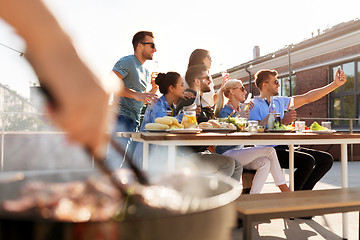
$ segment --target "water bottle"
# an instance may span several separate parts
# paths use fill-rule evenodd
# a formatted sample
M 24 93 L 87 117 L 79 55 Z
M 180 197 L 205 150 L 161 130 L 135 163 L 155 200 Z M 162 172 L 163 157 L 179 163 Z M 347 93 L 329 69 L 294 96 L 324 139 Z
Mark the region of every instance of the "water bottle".
M 269 115 L 268 122 L 267 126 L 269 130 L 274 130 L 275 115 L 276 109 L 276 108 L 273 97 L 272 96 L 270 101 L 269 108 Z
M 201 107 L 201 106 L 200 91 L 197 91 L 196 97 L 194 103 L 197 107 Z
M 274 100 L 274 99 L 273 95 L 270 99 L 269 109 L 269 113 L 275 113 L 276 112 L 276 108 Z
M 268 123 L 267 124 L 268 130 L 274 130 L 275 114 L 276 113 L 269 113 Z

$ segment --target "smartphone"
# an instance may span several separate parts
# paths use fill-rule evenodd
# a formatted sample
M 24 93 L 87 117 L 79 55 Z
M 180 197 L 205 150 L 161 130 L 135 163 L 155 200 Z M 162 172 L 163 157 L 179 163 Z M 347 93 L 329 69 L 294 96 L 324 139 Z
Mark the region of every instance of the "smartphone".
M 341 65 L 339 65 L 336 69 L 333 74 L 334 74 L 334 79 L 336 76 L 337 70 L 341 71 L 339 73 L 340 76 L 343 70 Z

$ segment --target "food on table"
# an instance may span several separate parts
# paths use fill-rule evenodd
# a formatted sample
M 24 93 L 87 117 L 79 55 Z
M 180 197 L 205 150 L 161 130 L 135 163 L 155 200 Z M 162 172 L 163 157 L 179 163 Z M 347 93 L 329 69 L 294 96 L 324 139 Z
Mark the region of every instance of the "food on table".
M 317 131 L 327 131 L 331 130 L 327 128 L 322 126 L 315 121 L 315 122 L 312 123 L 310 127 L 310 130 Z
M 165 130 L 170 128 L 169 125 L 157 123 L 148 123 L 145 125 L 145 129 L 152 130 Z
M 210 119 L 212 120 L 207 120 L 209 121 L 207 122 L 211 124 L 213 128 L 220 128 L 221 126 L 220 122 L 216 120 Z
M 221 122 L 232 123 L 237 129 L 237 131 L 246 131 L 245 126 L 246 128 L 247 119 L 245 118 L 233 117 L 229 117 L 227 118 L 219 118 L 218 121 Z
M 275 122 L 274 125 L 274 130 L 286 130 L 290 131 L 295 129 L 295 128 L 292 124 L 286 125 L 282 124 L 278 122 Z
M 202 129 L 228 129 L 235 130 L 236 128 L 236 126 L 234 124 L 225 122 L 220 122 L 216 120 L 211 119 L 206 122 L 203 122 L 199 124 L 199 127 Z
M 179 124 L 178 119 L 175 118 L 170 116 L 165 116 L 162 118 L 166 119 L 170 119 L 172 121 L 172 125 L 178 125 Z
M 159 117 L 155 119 L 155 123 L 157 123 L 167 125 L 171 125 L 173 123 L 171 119 L 166 118 L 162 117 Z
M 199 128 L 204 129 L 214 128 L 213 127 L 213 125 L 211 123 L 207 122 L 203 122 L 199 124 Z
M 264 133 L 265 129 L 264 126 L 258 126 L 258 133 Z
M 155 119 L 155 123 L 149 123 L 145 125 L 145 129 L 150 130 L 163 130 L 172 129 L 170 130 L 177 129 L 182 129 L 185 127 L 181 124 L 179 124 L 177 119 L 173 117 L 166 116 L 164 117 L 160 117 Z
M 236 130 L 237 129 L 235 125 L 231 123 L 221 123 L 221 127 L 219 128 L 225 129 L 229 129 Z

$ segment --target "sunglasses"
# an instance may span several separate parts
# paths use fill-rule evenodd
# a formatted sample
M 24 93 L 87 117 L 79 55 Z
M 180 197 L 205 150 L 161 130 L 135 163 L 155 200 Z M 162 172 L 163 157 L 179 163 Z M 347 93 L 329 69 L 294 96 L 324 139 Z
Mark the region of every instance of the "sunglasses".
M 243 85 L 242 87 L 237 87 L 232 89 L 234 90 L 240 88 L 242 92 L 245 92 L 245 89 Z
M 279 81 L 277 80 L 275 80 L 274 84 L 277 85 L 279 84 Z M 263 82 L 266 83 L 271 83 L 269 82 Z
M 212 59 L 210 55 L 205 56 L 211 61 Z
M 156 46 L 155 43 L 151 42 L 139 42 L 144 45 L 149 44 L 152 49 L 155 49 Z
M 207 76 L 203 77 L 198 77 L 197 79 L 203 80 L 207 79 L 205 80 L 210 80 L 210 76 Z

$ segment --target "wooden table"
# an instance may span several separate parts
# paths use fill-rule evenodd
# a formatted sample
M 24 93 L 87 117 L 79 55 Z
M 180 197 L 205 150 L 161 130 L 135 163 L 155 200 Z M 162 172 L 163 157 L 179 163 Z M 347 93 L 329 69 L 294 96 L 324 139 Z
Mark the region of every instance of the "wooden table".
M 236 202 L 239 217 L 244 220 L 243 239 L 251 240 L 253 229 L 252 222 L 257 221 L 262 221 L 277 218 L 282 218 L 299 217 L 319 215 L 334 213 L 356 211 L 360 211 L 360 188 L 343 188 L 341 189 L 315 190 L 298 191 L 292 192 L 278 193 L 256 194 L 252 195 L 248 194 L 240 196 Z
M 139 133 L 119 133 L 118 136 L 127 137 L 131 137 L 136 141 L 143 142 L 143 165 L 144 169 L 148 169 L 149 163 L 149 144 L 155 144 L 169 147 L 168 148 L 168 169 L 171 170 L 175 169 L 176 149 L 177 146 L 188 146 L 219 145 L 289 145 L 289 176 L 290 188 L 294 191 L 294 145 L 331 144 L 341 144 L 341 164 L 342 188 L 348 188 L 348 180 L 347 163 L 348 159 L 347 146 L 349 144 L 360 144 L 360 134 L 348 133 L 314 134 L 316 133 L 258 133 L 254 134 L 238 132 L 234 133 L 210 133 L 188 134 L 179 134 L 141 132 Z M 343 236 L 346 240 L 348 235 L 347 229 L 348 219 L 345 213 L 343 216 Z

